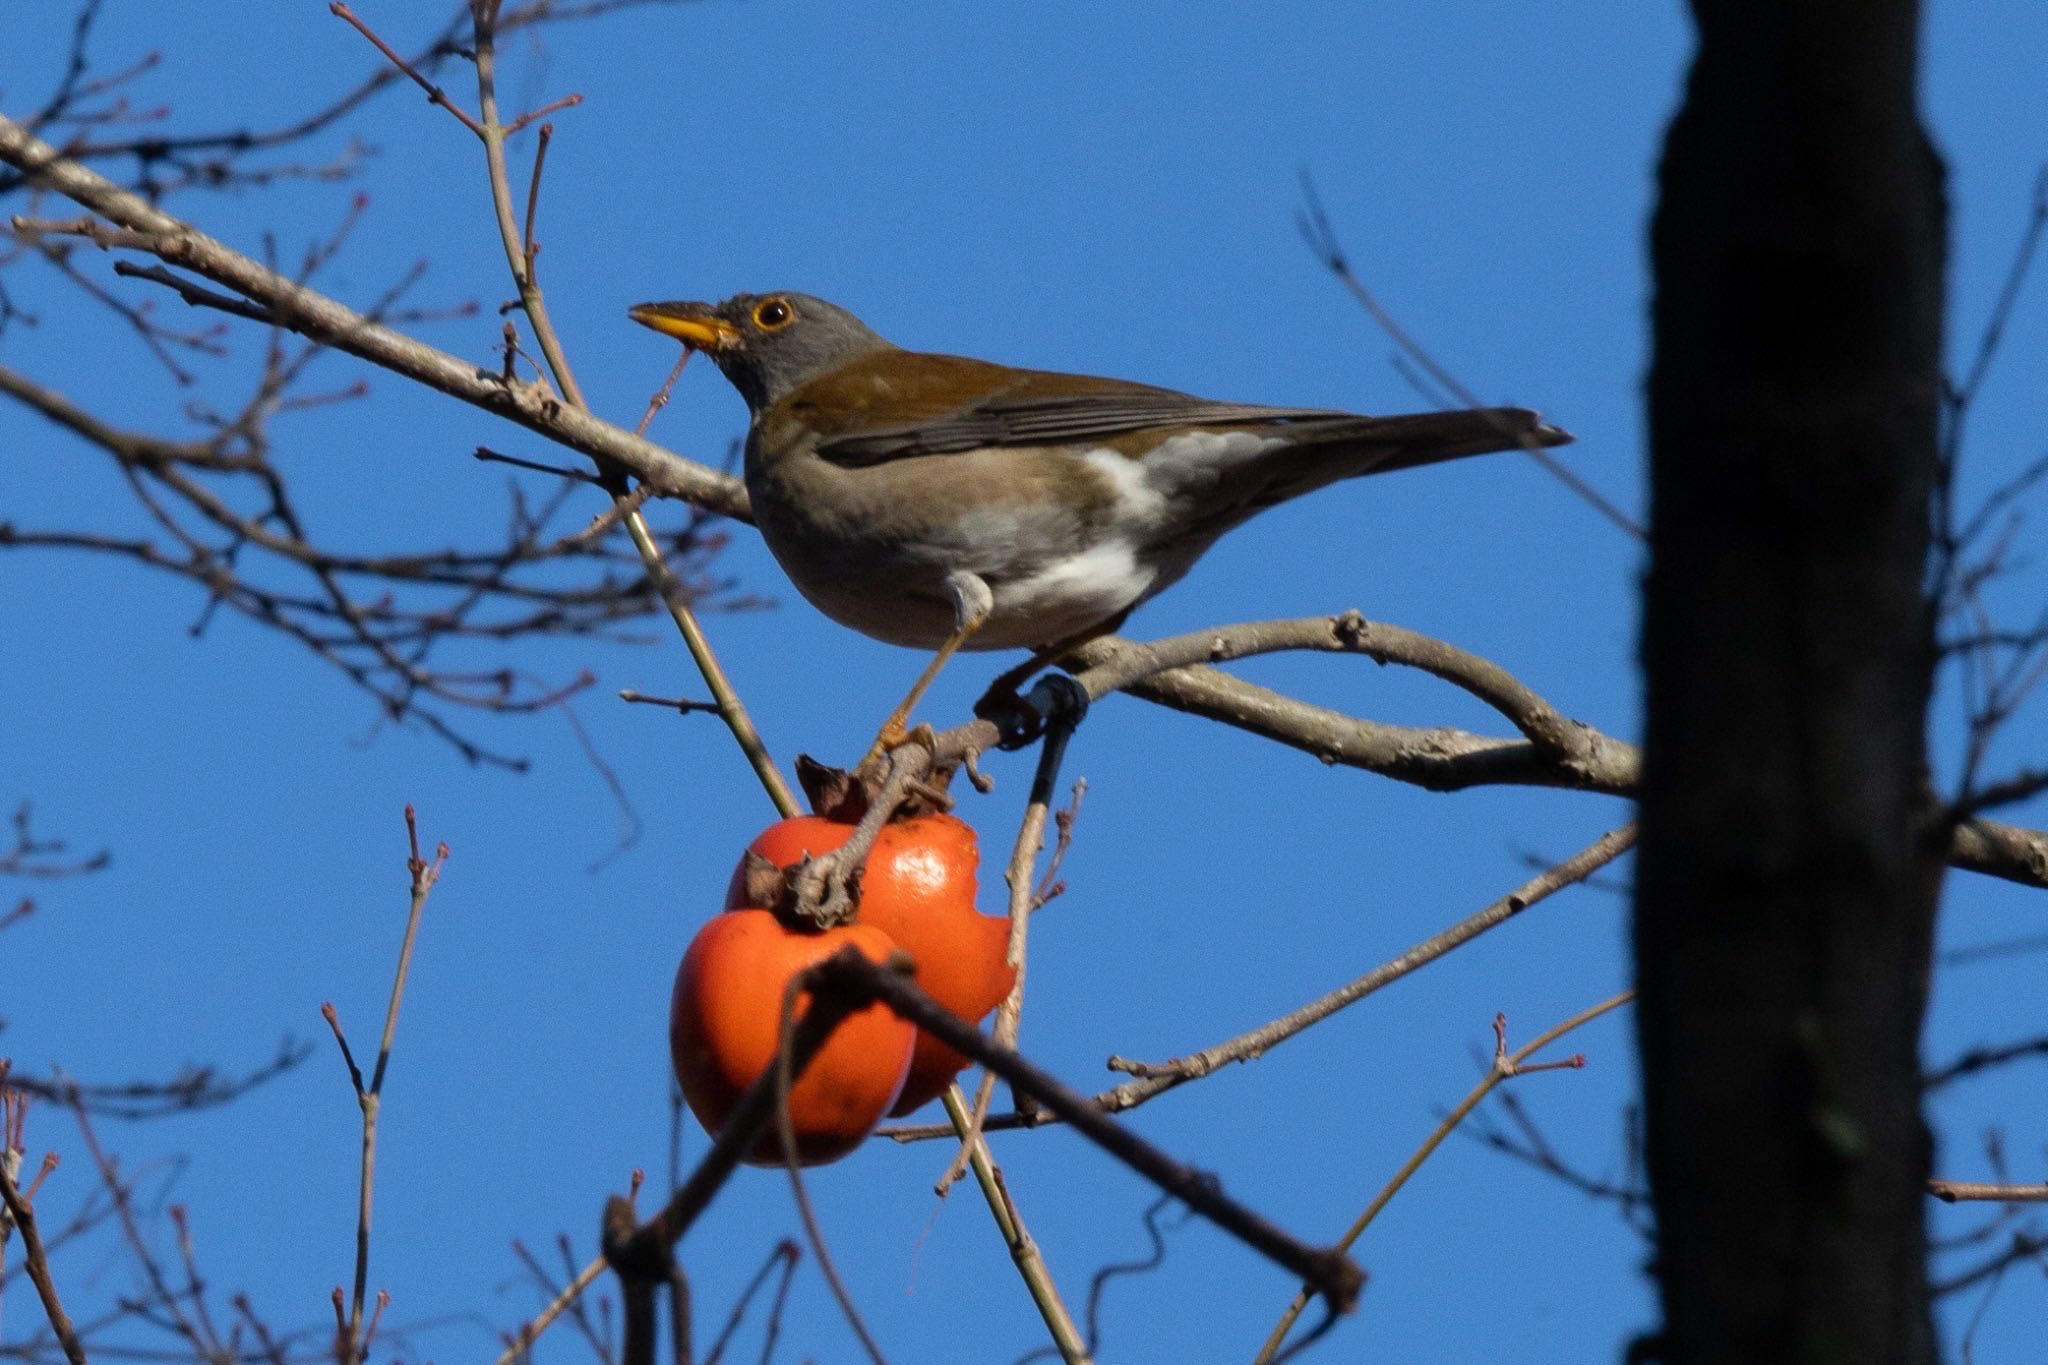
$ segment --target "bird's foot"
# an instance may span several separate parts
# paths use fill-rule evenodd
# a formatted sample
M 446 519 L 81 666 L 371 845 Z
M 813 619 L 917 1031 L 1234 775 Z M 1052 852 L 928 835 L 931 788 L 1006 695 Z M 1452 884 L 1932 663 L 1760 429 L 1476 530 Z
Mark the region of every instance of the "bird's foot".
M 854 770 L 858 773 L 865 773 L 882 760 L 888 751 L 906 742 L 911 737 L 905 723 L 906 717 L 899 711 L 888 718 Z M 919 727 L 928 730 L 929 726 Z
M 999 732 L 997 747 L 1006 751 L 1020 749 L 1034 741 L 1044 728 L 1045 718 L 1011 685 L 1006 684 L 1005 679 L 1000 679 L 972 707 L 976 717 L 994 724 Z
M 997 746 L 1007 752 L 1021 749 L 1036 741 L 1050 725 L 1059 724 L 1071 729 L 1079 724 L 1091 706 L 1087 692 L 1073 677 L 1057 672 L 1041 676 L 1026 695 L 1020 696 L 1013 690 L 992 690 L 975 705 L 976 715 L 995 724 L 1002 734 Z
M 907 743 L 921 746 L 937 760 L 939 745 L 937 733 L 931 723 L 925 722 L 906 728 L 902 721 L 893 717 L 884 727 L 854 771 L 863 775 L 872 774 L 878 781 L 888 775 L 879 769 L 889 753 Z

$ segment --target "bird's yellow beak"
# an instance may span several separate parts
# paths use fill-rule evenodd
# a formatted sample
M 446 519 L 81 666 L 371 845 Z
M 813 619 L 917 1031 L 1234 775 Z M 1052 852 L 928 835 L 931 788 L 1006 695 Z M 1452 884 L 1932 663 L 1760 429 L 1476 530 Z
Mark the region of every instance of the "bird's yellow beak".
M 660 333 L 677 338 L 687 347 L 708 352 L 724 351 L 739 344 L 740 336 L 738 329 L 715 315 L 710 305 L 696 302 L 667 301 L 640 304 L 629 309 L 628 316 L 633 320 Z

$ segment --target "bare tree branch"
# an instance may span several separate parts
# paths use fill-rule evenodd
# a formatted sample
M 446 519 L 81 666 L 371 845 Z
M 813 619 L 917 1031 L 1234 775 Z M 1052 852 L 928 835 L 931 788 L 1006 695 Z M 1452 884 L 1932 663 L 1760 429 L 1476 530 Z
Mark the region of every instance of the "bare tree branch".
M 66 233 L 111 247 L 145 251 L 172 267 L 189 270 L 264 309 L 272 322 L 508 419 L 561 444 L 628 471 L 655 490 L 743 520 L 748 518 L 744 491 L 736 479 L 680 457 L 563 401 L 541 384 L 516 382 L 422 343 L 279 274 L 116 185 L 36 137 L 16 121 L 0 115 L 0 160 L 78 203 L 118 229 L 112 233 L 90 220 L 61 224 L 15 218 L 15 231 L 29 234 Z

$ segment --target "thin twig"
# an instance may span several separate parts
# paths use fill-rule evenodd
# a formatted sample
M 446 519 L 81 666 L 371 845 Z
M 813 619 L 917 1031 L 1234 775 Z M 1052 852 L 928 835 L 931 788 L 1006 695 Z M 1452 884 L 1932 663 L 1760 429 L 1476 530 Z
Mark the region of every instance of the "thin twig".
M 772 1301 L 768 1333 L 771 1344 L 775 1333 L 779 1305 L 786 1294 L 801 1256 L 801 1249 L 795 1242 L 786 1238 L 778 1243 L 735 1302 L 726 1322 L 706 1353 L 703 1365 L 718 1365 L 728 1343 L 743 1321 L 747 1308 L 772 1273 L 780 1266 L 782 1277 Z M 768 1354 L 764 1347 L 763 1358 Z
M 805 994 L 806 976 L 800 972 L 785 982 L 780 998 L 776 1053 L 772 1072 L 775 1082 L 773 1119 L 785 1171 L 790 1181 L 794 1202 L 820 1271 L 851 1330 L 874 1365 L 888 1365 L 882 1350 L 867 1326 L 830 1253 L 813 1204 L 804 1186 L 795 1124 L 790 1102 L 794 1079 L 791 1063 L 799 1002 Z
M 422 75 L 414 65 L 394 50 L 372 30 L 341 0 L 333 0 L 329 7 L 331 12 L 355 28 L 385 56 L 396 69 L 412 80 L 427 94 L 429 102 L 442 107 L 478 136 L 483 136 L 483 130 L 474 117 L 458 105 L 439 87 Z
M 408 839 L 407 867 L 410 883 L 410 904 L 376 1059 L 367 1086 L 348 1049 L 331 1006 L 323 1011 L 343 1048 L 362 1113 L 362 1129 L 353 1285 L 344 1337 L 344 1365 L 364 1360 L 371 1333 L 364 1317 L 371 1235 L 377 1135 L 381 1104 L 381 1091 L 390 1059 L 413 951 L 426 902 L 444 867 L 449 852 L 446 843 L 438 844 L 432 863 L 421 856 L 415 808 L 409 804 L 403 810 Z
M 774 1119 L 778 1076 L 772 1071 L 760 1077 L 735 1106 L 716 1139 L 689 1176 L 657 1213 L 639 1227 L 620 1254 L 638 1254 L 631 1244 L 648 1238 L 674 1244 L 689 1230 Z M 789 1075 L 792 1086 L 843 1019 L 871 1001 L 874 980 L 887 977 L 898 967 L 877 968 L 852 948 L 808 968 L 806 987 L 811 993 L 811 1004 L 799 1022 L 789 1048 Z M 545 1329 L 601 1275 L 609 1262 L 601 1256 L 585 1267 L 540 1314 L 522 1326 L 496 1365 L 513 1365 Z M 899 966 L 906 978 L 911 967 L 906 957 Z
M 744 490 L 738 480 L 674 455 L 530 386 L 508 385 L 468 359 L 445 353 L 396 331 L 229 248 L 40 140 L 17 122 L 0 115 L 0 159 L 134 236 L 120 245 L 149 252 L 171 266 L 189 270 L 270 310 L 280 325 L 525 426 L 567 446 L 625 467 L 666 495 L 677 496 L 743 520 L 748 519 Z
M 1078 678 L 1092 697 L 1128 687 L 1142 678 L 1194 664 L 1213 664 L 1268 653 L 1305 650 L 1361 654 L 1381 664 L 1399 664 L 1423 671 L 1459 687 L 1494 709 L 1523 733 L 1545 759 L 1560 767 L 1588 769 L 1597 761 L 1592 749 L 1595 732 L 1564 717 L 1554 706 L 1499 665 L 1444 642 L 1401 627 L 1370 621 L 1355 610 L 1332 616 L 1258 622 L 1189 633 L 1139 646 L 1124 646 L 1095 663 L 1092 658 Z
M 1583 1056 L 1556 1063 L 1530 1065 L 1527 1058 L 1585 1024 L 1633 1001 L 1635 992 L 1629 989 L 1591 1007 L 1542 1033 L 1511 1054 L 1506 1050 L 1505 1016 L 1495 1016 L 1496 1049 L 1493 1065 L 1462 1101 L 1452 1109 L 1368 1205 L 1336 1245 L 1339 1251 L 1348 1251 L 1390 1201 L 1459 1124 L 1495 1087 L 1514 1076 L 1536 1071 L 1583 1066 Z M 1254 1359 L 1254 1365 L 1269 1365 L 1280 1357 L 1280 1348 L 1309 1300 L 1313 1286 L 1302 1286 Z
M 25 1254 L 24 1269 L 36 1290 L 48 1321 L 71 1365 L 85 1365 L 87 1357 L 79 1337 L 63 1305 L 52 1274 L 31 1199 L 24 1197 L 17 1187 L 8 1161 L 0 1160 L 0 1197 L 15 1229 L 21 1234 Z
M 645 694 L 633 689 L 622 689 L 618 694 L 620 700 L 628 703 L 650 705 L 675 710 L 682 714 L 705 712 L 714 712 L 718 709 L 716 703 L 691 699 L 659 697 Z
M 1123 1112 L 1232 1063 L 1250 1062 L 1331 1015 L 1405 977 L 1611 863 L 1635 845 L 1636 827 L 1632 824 L 1613 831 L 1465 919 L 1420 942 L 1341 987 L 1270 1022 L 1201 1050 L 1163 1063 L 1146 1063 L 1113 1056 L 1108 1065 L 1136 1078 L 1093 1096 L 1092 1104 L 1104 1113 Z M 883 1128 L 882 1135 L 906 1142 L 950 1136 L 950 1130 L 942 1125 Z M 986 1126 L 991 1129 L 1030 1127 L 1053 1121 L 1051 1115 L 1021 1114 L 992 1117 Z
M 547 155 L 553 136 L 553 124 L 543 124 L 539 131 L 533 168 L 530 174 L 523 233 L 523 252 L 528 276 L 537 279 L 537 257 L 540 250 L 536 235 L 540 188 Z
M 1040 1248 L 1026 1226 L 985 1141 L 976 1131 L 958 1085 L 950 1087 L 940 1096 L 949 1120 L 968 1148 L 969 1165 L 1030 1296 L 1038 1310 L 1065 1365 L 1091 1365 L 1093 1325 L 1087 1338 L 1083 1338 L 1057 1289 Z
M 899 953 L 879 966 L 849 946 L 809 967 L 804 986 L 812 1002 L 799 1021 L 790 1050 L 790 1085 L 843 1017 L 877 1001 L 952 1049 L 985 1066 L 1034 1099 L 1130 1169 L 1262 1255 L 1310 1283 L 1337 1313 L 1354 1307 L 1363 1274 L 1341 1251 L 1309 1246 L 1225 1193 L 1213 1176 L 1183 1164 L 1095 1109 L 1089 1100 L 1013 1050 L 998 1046 L 917 988 L 908 956 Z M 659 1237 L 673 1242 L 685 1233 L 774 1118 L 779 1077 L 772 1073 L 760 1077 L 739 1102 L 697 1168 L 658 1214 L 640 1226 L 633 1238 Z M 602 1258 L 585 1269 L 542 1314 L 521 1329 L 497 1363 L 511 1365 L 551 1321 L 604 1270 Z
M 635 1215 L 631 1198 L 615 1195 L 607 1199 L 602 1220 L 601 1242 L 606 1260 L 618 1275 L 623 1300 L 621 1365 L 656 1365 L 657 1339 L 654 1326 L 656 1293 L 677 1269 L 672 1246 L 664 1242 L 634 1241 Z M 573 1313 L 588 1338 L 596 1340 L 578 1299 Z M 600 1344 L 600 1357 L 608 1361 L 610 1353 Z
M 1054 813 L 1056 833 L 1054 849 L 1033 895 L 1033 913 L 1064 892 L 1066 884 L 1059 879 L 1059 874 L 1072 847 L 1075 829 L 1088 788 L 1087 778 L 1081 776 L 1071 785 L 1067 809 Z
M 203 1353 L 217 1348 L 219 1343 L 207 1341 L 181 1307 L 180 1296 L 170 1287 L 158 1258 L 143 1235 L 135 1214 L 132 1190 L 122 1177 L 115 1159 L 105 1151 L 82 1104 L 72 1101 L 73 1116 L 89 1154 L 108 1193 L 129 1250 L 141 1268 L 153 1302 L 161 1306 L 170 1319 L 170 1327 L 194 1350 Z
M 601 482 L 597 477 L 585 471 L 545 463 L 505 454 L 484 446 L 477 446 L 473 452 L 474 458 L 481 462 L 500 463 L 570 481 L 596 485 Z
M 1947 405 L 1949 419 L 1943 443 L 1944 461 L 1952 466 L 1959 454 L 1964 418 L 1983 383 L 1998 352 L 2027 275 L 2048 231 L 2048 166 L 2038 173 L 2032 192 L 2027 219 L 1979 339 L 1977 349 L 1961 383 L 1952 386 Z
M 1982 1073 L 2025 1057 L 2048 1057 L 2048 1036 L 2037 1036 L 2010 1044 L 1973 1048 L 1950 1063 L 1925 1073 L 1922 1080 L 1923 1091 L 1932 1091 L 1974 1074 Z M 2038 936 L 2022 942 L 2035 950 L 2048 945 L 2048 938 Z M 1959 952 L 1943 956 L 1944 965 L 1971 959 Z M 1994 955 L 1980 949 L 1970 956 Z
M 1307 170 L 1300 174 L 1305 205 L 1298 215 L 1298 226 L 1311 251 L 1389 337 L 1434 383 L 1470 409 L 1487 406 L 1419 344 L 1366 287 L 1352 269 Z M 1528 440 L 1522 447 L 1529 456 L 1607 520 L 1640 542 L 1647 538 L 1646 529 L 1543 448 Z
M 947 1046 L 984 1065 L 1141 1176 L 1278 1265 L 1302 1275 L 1339 1312 L 1351 1309 L 1363 1281 L 1362 1273 L 1340 1250 L 1311 1247 L 1225 1194 L 1214 1177 L 1179 1162 L 1102 1113 L 1094 1104 L 1018 1053 L 997 1044 L 926 996 L 909 978 L 879 970 L 855 953 L 843 953 L 845 973 L 856 977 L 878 999 Z
M 430 98 L 453 112 L 483 143 L 492 206 L 503 252 L 530 327 L 563 401 L 572 409 L 588 412 L 588 406 L 553 324 L 534 272 L 535 247 L 532 237 L 540 160 L 536 158 L 535 184 L 529 198 L 526 228 L 523 232 L 514 209 L 504 143 L 511 132 L 499 118 L 495 78 L 495 4 L 475 5 L 475 58 L 481 118 L 473 119 L 442 96 L 337 0 L 333 10 L 363 32 L 386 56 L 429 90 Z M 801 809 L 711 647 L 679 581 L 669 569 L 642 514 L 635 507 L 623 516 L 628 535 L 715 700 L 720 714 L 778 812 L 788 818 Z M 616 500 L 629 495 L 618 464 L 599 458 L 598 480 Z
M 2019 1185 L 1974 1183 L 1931 1178 L 1927 1185 L 1928 1193 L 1944 1202 L 2048 1203 L 2048 1184 Z
M 556 332 L 532 267 L 532 259 L 514 214 L 504 147 L 507 132 L 499 122 L 495 85 L 495 37 L 490 6 L 477 7 L 476 60 L 482 122 L 477 131 L 484 144 L 493 207 L 505 256 L 519 293 L 520 304 L 558 387 L 569 406 L 588 411 L 588 406 Z M 680 583 L 669 569 L 641 512 L 635 507 L 622 517 L 628 533 L 687 648 L 718 705 L 719 713 L 780 815 L 790 818 L 801 808 L 713 650 Z M 628 491 L 616 468 L 600 463 L 599 475 L 616 501 L 626 499 Z
M 992 1036 L 998 1047 L 1017 1049 L 1026 981 L 1029 923 L 1037 902 L 1033 891 L 1035 862 L 1044 845 L 1044 831 L 1067 746 L 1086 711 L 1086 695 L 1071 681 L 1055 676 L 1036 684 L 1033 690 L 1055 702 L 1051 719 L 1047 722 L 1028 800 L 1005 873 L 1008 896 L 1009 931 L 1005 957 L 1014 974 L 1011 989 L 997 1010 Z M 985 1071 L 976 1089 L 968 1131 L 936 1187 L 942 1197 L 962 1175 L 987 1123 L 994 1086 L 994 1073 Z

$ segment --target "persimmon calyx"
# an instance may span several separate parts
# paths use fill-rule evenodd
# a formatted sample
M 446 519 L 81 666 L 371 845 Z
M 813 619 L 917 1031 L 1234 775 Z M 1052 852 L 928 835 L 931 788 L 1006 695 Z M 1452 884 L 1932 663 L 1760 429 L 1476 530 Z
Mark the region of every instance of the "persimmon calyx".
M 778 914 L 809 928 L 823 930 L 857 921 L 863 867 L 858 861 L 847 867 L 844 852 L 834 851 L 815 856 L 807 854 L 785 872 L 785 889 L 774 906 Z

